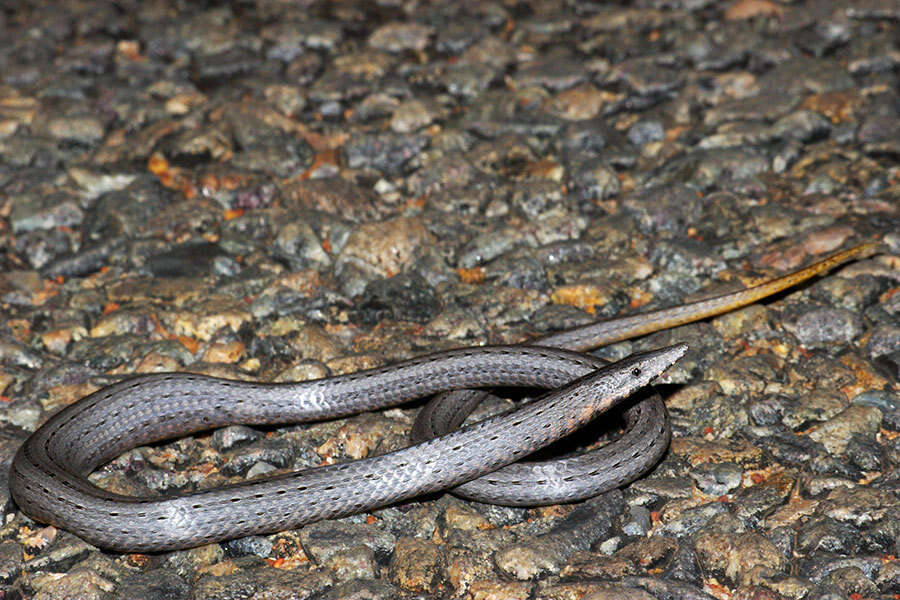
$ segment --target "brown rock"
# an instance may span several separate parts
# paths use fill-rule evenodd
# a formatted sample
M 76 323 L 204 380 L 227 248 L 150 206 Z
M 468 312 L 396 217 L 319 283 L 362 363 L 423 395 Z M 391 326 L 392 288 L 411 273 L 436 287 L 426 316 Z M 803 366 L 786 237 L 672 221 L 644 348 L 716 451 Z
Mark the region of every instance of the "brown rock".
M 396 584 L 403 588 L 414 591 L 432 593 L 440 583 L 443 577 L 443 566 L 444 560 L 439 546 L 435 543 L 414 538 L 402 538 L 397 541 L 389 567 L 389 578 Z

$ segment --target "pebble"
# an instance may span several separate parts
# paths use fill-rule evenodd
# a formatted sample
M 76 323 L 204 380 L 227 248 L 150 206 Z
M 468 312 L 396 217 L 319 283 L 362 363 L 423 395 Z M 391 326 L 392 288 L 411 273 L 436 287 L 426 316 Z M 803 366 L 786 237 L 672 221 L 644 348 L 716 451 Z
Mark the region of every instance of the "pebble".
M 362 320 L 369 323 L 377 323 L 386 319 L 426 322 L 437 316 L 440 309 L 440 303 L 434 290 L 421 276 L 400 274 L 390 278 L 375 280 L 369 283 L 361 296 L 358 310 Z
M 424 50 L 435 30 L 431 27 L 414 23 L 390 23 L 375 29 L 368 40 L 368 44 L 375 48 L 393 52 L 399 52 L 405 50 Z
M 5 585 L 11 585 L 20 575 L 24 566 L 23 552 L 21 546 L 10 540 L 0 543 L 0 581 Z
M 591 544 L 609 534 L 611 521 L 622 509 L 621 492 L 615 491 L 590 500 L 583 506 L 576 509 L 558 522 L 547 532 L 526 544 L 506 547 L 494 556 L 494 562 L 503 573 L 520 580 L 532 579 L 544 573 L 557 573 L 571 554 L 576 551 L 588 549 Z
M 432 242 L 433 238 L 418 219 L 401 217 L 390 221 L 361 225 L 350 234 L 338 258 L 339 263 L 353 261 L 357 264 L 362 264 L 383 276 L 390 276 L 399 272 L 413 260 L 415 251 L 421 246 Z
M 686 226 L 685 219 L 692 215 L 701 215 L 703 211 L 703 202 L 701 197 L 694 191 L 684 186 L 677 186 L 670 188 L 657 187 L 631 194 L 624 200 L 623 205 L 626 211 L 632 212 L 637 218 L 643 230 L 651 232 L 663 231 L 668 228 L 677 228 Z
M 348 167 L 355 169 L 369 169 L 375 171 L 384 176 L 393 177 L 403 173 L 407 163 L 426 148 L 429 141 L 427 137 L 423 135 L 391 133 L 385 133 L 355 138 L 344 146 L 344 152 Z
M 368 221 L 379 215 L 381 211 L 377 194 L 370 190 L 356 185 L 344 179 L 336 177 L 324 177 L 326 178 L 295 181 L 291 181 L 280 187 L 278 194 L 287 209 L 297 216 L 298 220 L 312 226 L 307 219 L 311 216 L 308 211 L 322 212 L 354 222 Z
M 795 323 L 787 325 L 798 338 L 803 345 L 811 348 L 822 347 L 834 342 L 849 342 L 859 336 L 862 330 L 862 324 L 858 316 L 844 309 L 820 308 L 814 308 L 799 316 Z
M 657 529 L 657 533 L 679 536 L 684 536 L 692 534 L 704 527 L 713 519 L 718 516 L 728 514 L 728 508 L 723 504 L 715 502 L 695 506 L 679 507 L 679 511 L 673 510 L 674 515 L 667 512 L 660 513 L 664 520 Z
M 760 569 L 769 569 L 776 572 L 784 571 L 787 565 L 787 560 L 770 541 L 761 535 L 752 533 L 738 534 L 709 533 L 697 535 L 695 544 L 700 565 L 706 571 L 715 573 L 731 584 L 747 585 L 753 582 L 754 572 Z
M 341 584 L 332 587 L 322 595 L 322 599 L 329 600 L 356 599 L 354 598 L 377 600 L 388 600 L 398 597 L 400 591 L 395 587 L 378 580 L 373 581 L 369 580 L 358 579 Z
M 18 196 L 12 207 L 12 211 L 9 217 L 12 228 L 15 233 L 25 233 L 62 227 L 78 226 L 84 220 L 84 213 L 75 197 L 68 194 L 59 193 L 43 196 L 38 198 Z
M 442 574 L 442 557 L 438 546 L 431 542 L 410 538 L 402 538 L 397 540 L 389 567 L 389 577 L 396 584 L 402 588 L 414 591 L 427 592 L 433 592 L 438 584 Z
M 743 472 L 738 465 L 731 463 L 708 464 L 699 464 L 692 473 L 692 478 L 699 489 L 710 496 L 720 496 L 728 493 L 741 485 Z
M 839 454 L 845 451 L 852 435 L 857 434 L 865 436 L 874 436 L 878 430 L 883 416 L 881 411 L 873 406 L 851 406 L 823 423 L 808 434 L 812 440 L 822 443 L 831 454 Z
M 118 588 L 123 597 L 168 598 L 176 599 L 189 597 L 190 587 L 186 581 L 175 574 L 162 569 L 156 569 L 134 574 L 124 579 Z

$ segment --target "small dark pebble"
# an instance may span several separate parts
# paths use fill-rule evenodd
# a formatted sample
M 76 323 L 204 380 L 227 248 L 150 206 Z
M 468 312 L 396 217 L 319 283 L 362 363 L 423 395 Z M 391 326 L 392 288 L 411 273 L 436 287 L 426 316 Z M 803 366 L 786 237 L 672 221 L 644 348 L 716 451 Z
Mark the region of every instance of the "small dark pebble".
M 801 525 L 797 535 L 797 550 L 806 555 L 812 555 L 818 553 L 825 553 L 851 555 L 859 551 L 860 547 L 860 531 L 851 525 L 839 522 L 830 518 L 817 518 Z
M 177 246 L 163 253 L 150 257 L 144 265 L 155 277 L 184 277 L 204 275 L 211 271 L 213 261 L 220 256 L 221 250 L 217 245 L 204 242 L 198 242 Z
M 392 599 L 403 597 L 400 589 L 394 586 L 379 580 L 365 580 L 357 579 L 334 586 L 322 595 L 323 600 L 394 600 Z
M 0 584 L 9 585 L 19 577 L 23 570 L 24 566 L 23 550 L 20 545 L 11 540 L 0 543 Z
M 665 569 L 665 575 L 667 579 L 675 580 L 696 585 L 700 583 L 701 579 L 701 572 L 696 553 L 688 544 L 679 543 L 679 547 L 671 557 Z
M 857 434 L 853 434 L 847 446 L 846 451 L 848 458 L 852 461 L 855 466 L 864 471 L 875 471 L 879 469 L 881 465 L 881 446 L 875 439 Z
M 765 533 L 766 537 L 773 543 L 784 556 L 793 556 L 795 540 L 794 537 L 794 530 L 788 526 L 781 526 L 773 529 Z
M 149 600 L 177 600 L 189 598 L 191 587 L 187 582 L 169 570 L 157 569 L 133 574 L 124 579 L 117 588 L 117 593 L 123 598 L 145 598 Z
M 385 133 L 371 136 L 363 136 L 352 140 L 344 149 L 348 166 L 357 169 L 372 169 L 386 176 L 395 176 L 402 173 L 405 165 L 428 145 L 428 138 L 422 135 Z
M 867 343 L 868 353 L 873 359 L 884 355 L 891 355 L 900 352 L 900 326 L 884 325 L 873 329 Z
M 286 440 L 274 440 L 264 439 L 240 446 L 233 450 L 229 451 L 225 458 L 225 462 L 221 468 L 223 473 L 227 475 L 235 475 L 244 474 L 257 463 L 264 462 L 279 468 L 291 466 L 296 455 L 296 448 Z
M 492 279 L 497 279 L 498 284 L 507 287 L 530 290 L 547 291 L 550 287 L 546 271 L 534 256 L 529 253 L 508 253 L 506 257 L 501 258 L 491 263 L 490 267 L 487 271 L 487 276 Z
M 376 323 L 386 318 L 404 321 L 425 322 L 437 315 L 440 309 L 440 303 L 432 287 L 422 277 L 415 274 L 402 274 L 386 279 L 378 279 L 367 285 L 358 303 L 358 313 L 363 322 Z

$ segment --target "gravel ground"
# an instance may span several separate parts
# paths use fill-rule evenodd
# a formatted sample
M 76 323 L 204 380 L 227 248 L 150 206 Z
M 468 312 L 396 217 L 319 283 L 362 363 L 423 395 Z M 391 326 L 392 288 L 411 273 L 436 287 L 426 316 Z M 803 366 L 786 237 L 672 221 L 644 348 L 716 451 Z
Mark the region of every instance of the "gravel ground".
M 431 599 L 896 599 L 900 593 L 900 337 L 900 4 L 895 0 L 649 0 L 627 3 L 527 1 L 194 3 L 85 0 L 65 3 L 5 1 L 0 6 L 0 503 L 0 599 Z M 445 494 L 303 529 L 156 555 L 105 554 L 68 533 L 30 520 L 8 499 L 7 466 L 20 442 L 53 412 L 125 374 L 181 369 L 241 379 L 288 381 L 345 373 L 455 346 L 515 342 L 592 320 L 665 306 L 751 284 L 870 238 L 884 241 L 882 252 L 758 306 L 599 350 L 609 359 L 683 340 L 691 346 L 663 389 L 676 432 L 669 454 L 646 479 L 584 503 L 527 510 L 480 505 Z M 129 452 L 91 476 L 98 485 L 126 494 L 161 494 L 236 482 L 268 472 L 359 458 L 403 447 L 417 406 L 319 424 L 263 429 L 240 426 Z

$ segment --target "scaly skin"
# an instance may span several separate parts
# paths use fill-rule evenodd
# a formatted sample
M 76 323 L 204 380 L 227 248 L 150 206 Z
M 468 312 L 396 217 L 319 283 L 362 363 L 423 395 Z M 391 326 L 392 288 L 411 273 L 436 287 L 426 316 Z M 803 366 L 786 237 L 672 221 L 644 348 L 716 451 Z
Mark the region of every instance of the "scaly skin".
M 122 551 L 153 551 L 188 547 L 223 539 L 290 528 L 319 519 L 359 512 L 424 493 L 452 487 L 499 469 L 579 427 L 655 377 L 685 353 L 685 344 L 630 357 L 613 365 L 564 349 L 585 349 L 726 312 L 782 290 L 873 249 L 875 244 L 863 244 L 796 272 L 743 291 L 676 307 L 577 328 L 536 340 L 537 345 L 454 350 L 354 374 L 294 384 L 236 382 L 182 373 L 156 374 L 129 379 L 100 390 L 60 411 L 26 440 L 11 464 L 10 491 L 21 509 L 36 518 L 70 530 L 96 545 Z M 510 414 L 496 417 L 400 451 L 369 459 L 248 481 L 240 484 L 163 498 L 126 497 L 97 488 L 86 477 L 93 469 L 131 447 L 236 422 L 270 424 L 321 419 L 393 405 L 444 390 L 490 385 L 567 386 Z M 631 409 L 638 411 L 627 434 L 589 461 L 584 478 L 620 484 L 635 476 L 637 466 L 651 465 L 665 449 L 670 433 L 663 403 L 655 396 Z M 507 503 L 532 503 L 529 493 L 515 474 L 506 498 Z M 559 478 L 559 485 L 577 484 L 578 476 L 567 468 L 537 477 Z M 566 500 L 584 497 L 581 490 L 563 496 Z
M 626 430 L 619 438 L 602 448 L 564 459 L 539 462 L 518 462 L 453 488 L 453 493 L 474 500 L 505 505 L 530 506 L 584 499 L 623 485 L 641 476 L 656 464 L 668 448 L 671 432 L 664 404 L 658 394 L 653 394 L 625 410 Z M 673 307 L 589 324 L 532 340 L 527 344 L 583 351 L 718 315 L 746 306 L 808 280 L 841 264 L 874 251 L 878 243 L 866 243 L 834 254 L 807 267 L 743 290 Z M 418 415 L 411 434 L 412 441 L 420 441 L 448 433 L 458 427 L 486 394 L 475 390 L 457 390 L 436 396 Z
M 839 265 L 873 252 L 878 246 L 878 242 L 868 242 L 831 255 L 802 269 L 739 291 L 663 309 L 589 324 L 534 339 L 529 344 L 579 351 L 586 351 L 617 342 L 719 315 L 754 303 L 806 281 Z

